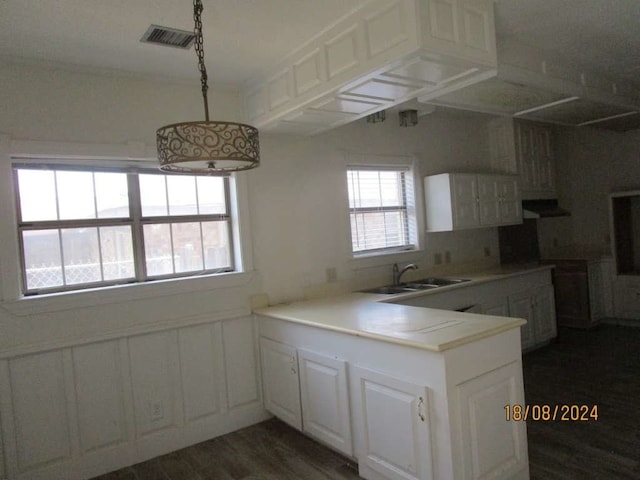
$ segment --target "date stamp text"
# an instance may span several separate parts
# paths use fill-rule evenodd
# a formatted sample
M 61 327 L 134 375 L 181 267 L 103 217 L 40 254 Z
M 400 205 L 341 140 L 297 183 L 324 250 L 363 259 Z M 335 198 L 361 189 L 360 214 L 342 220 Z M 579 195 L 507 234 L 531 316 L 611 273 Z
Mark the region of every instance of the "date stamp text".
M 504 406 L 506 421 L 598 421 L 598 405 L 570 404 L 542 405 L 537 404 L 527 405 L 514 404 L 512 405 L 508 404 Z

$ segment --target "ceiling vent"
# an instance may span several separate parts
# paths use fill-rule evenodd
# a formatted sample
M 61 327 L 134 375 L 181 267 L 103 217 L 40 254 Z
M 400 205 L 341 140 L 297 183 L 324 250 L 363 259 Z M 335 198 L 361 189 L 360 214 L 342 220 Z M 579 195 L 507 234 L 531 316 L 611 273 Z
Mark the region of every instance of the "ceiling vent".
M 181 30 L 155 25 L 151 25 L 144 34 L 140 41 L 146 43 L 167 46 L 184 49 L 189 49 L 193 44 L 195 37 L 194 32 Z

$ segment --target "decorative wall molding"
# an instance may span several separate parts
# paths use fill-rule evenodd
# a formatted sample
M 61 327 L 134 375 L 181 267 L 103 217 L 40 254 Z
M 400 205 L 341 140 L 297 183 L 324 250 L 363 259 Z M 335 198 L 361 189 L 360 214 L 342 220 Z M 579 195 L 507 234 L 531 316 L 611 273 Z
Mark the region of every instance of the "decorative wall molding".
M 268 418 L 262 406 L 254 318 L 249 316 L 189 325 L 77 345 L 0 360 L 0 415 L 2 419 L 0 451 L 5 450 L 6 480 L 86 479 L 238 429 Z

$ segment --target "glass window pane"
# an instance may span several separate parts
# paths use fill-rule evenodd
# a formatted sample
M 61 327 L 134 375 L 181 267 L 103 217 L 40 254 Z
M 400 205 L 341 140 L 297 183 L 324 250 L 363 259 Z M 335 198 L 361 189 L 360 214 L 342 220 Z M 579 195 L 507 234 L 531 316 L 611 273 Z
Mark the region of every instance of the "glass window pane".
M 165 175 L 139 174 L 139 180 L 141 201 L 142 211 L 142 215 L 146 217 L 153 216 L 165 216 L 168 214 L 167 205 L 167 195 Z
M 204 176 L 198 176 L 197 180 L 198 202 L 200 214 L 227 214 L 224 185 L 224 179 L 220 177 Z
M 118 173 L 96 172 L 95 177 L 96 200 L 97 206 L 97 214 L 98 218 L 118 218 L 129 217 L 129 203 L 128 194 L 127 175 L 123 173 Z
M 18 169 L 18 183 L 20 203 L 21 215 L 23 221 L 36 221 L 57 220 L 57 213 L 54 171 L 49 171 L 22 169 Z
M 144 226 L 143 232 L 144 234 L 145 255 L 147 274 L 149 276 L 154 276 L 170 274 L 174 273 L 172 251 L 171 232 L 169 224 L 152 224 Z
M 57 171 L 56 173 L 59 208 L 60 219 L 81 219 L 96 218 L 95 207 L 95 198 L 93 184 L 93 176 L 92 172 Z
M 192 215 L 197 213 L 196 185 L 194 176 L 168 176 L 167 180 L 169 203 L 169 215 Z
M 379 178 L 380 184 L 381 206 L 398 206 L 404 204 L 402 186 L 402 174 L 398 172 L 390 172 L 382 171 Z
M 64 260 L 65 282 L 67 285 L 97 282 L 102 280 L 97 228 L 71 228 L 62 230 L 62 241 Z
M 229 242 L 228 227 L 227 222 L 202 222 L 203 245 L 204 255 L 205 269 L 216 269 L 229 268 L 231 265 L 231 254 Z
M 101 254 L 102 252 L 103 272 L 104 280 L 112 280 L 130 278 L 135 278 L 135 273 L 131 227 L 127 226 L 99 227 Z
M 187 223 L 175 223 L 171 225 L 174 245 L 174 261 L 176 273 L 203 270 L 203 260 L 201 235 L 199 222 L 191 222 Z
M 356 176 L 357 180 L 357 188 L 355 189 L 354 206 L 357 208 L 376 207 L 381 205 L 381 194 L 379 180 L 379 172 L 375 171 L 358 171 Z
M 24 252 L 26 285 L 28 290 L 50 287 L 63 286 L 63 279 L 60 252 L 59 234 L 57 229 L 50 229 L 48 230 L 41 230 L 25 231 L 22 233 Z

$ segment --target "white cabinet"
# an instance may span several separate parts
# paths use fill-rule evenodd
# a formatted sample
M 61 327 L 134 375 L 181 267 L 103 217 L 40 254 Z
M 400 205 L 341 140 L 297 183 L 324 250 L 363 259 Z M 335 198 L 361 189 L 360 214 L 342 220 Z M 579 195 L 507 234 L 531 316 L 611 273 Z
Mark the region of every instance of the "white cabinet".
M 463 458 L 468 459 L 461 466 L 464 473 L 460 478 L 470 479 L 519 478 L 530 478 L 522 473 L 527 471 L 528 461 L 526 430 L 525 422 L 505 421 L 505 405 L 524 405 L 522 370 L 520 362 L 512 362 L 466 381 L 456 387 L 461 406 L 460 411 L 461 442 L 464 453 Z
M 399 304 L 412 306 L 450 310 L 457 310 L 472 305 L 479 305 L 481 313 L 488 315 L 505 316 L 525 319 L 528 323 L 521 327 L 521 345 L 523 350 L 528 350 L 545 344 L 557 335 L 554 289 L 551 279 L 551 267 L 544 270 L 524 273 L 510 278 L 497 278 L 492 281 L 485 281 L 479 284 L 470 283 L 459 287 L 439 291 L 435 289 L 423 295 L 398 301 Z
M 298 355 L 300 379 L 300 393 L 302 404 L 302 418 L 303 430 L 324 443 L 345 454 L 352 455 L 352 442 L 347 380 L 347 365 L 344 360 L 330 357 L 306 350 L 299 350 Z
M 535 342 L 535 336 L 533 326 L 534 319 L 532 298 L 529 292 L 523 292 L 509 296 L 509 314 L 514 317 L 526 319 L 527 323 L 521 327 L 521 345 L 523 350 L 531 348 Z
M 527 324 L 521 327 L 521 341 L 523 350 L 531 348 L 546 343 L 557 335 L 557 331 L 555 311 L 554 293 L 553 286 L 549 285 L 540 285 L 519 293 L 514 294 L 509 296 L 509 315 L 513 317 L 523 318 L 527 320 Z
M 522 404 L 524 400 L 519 331 L 512 329 L 443 351 L 434 351 L 402 345 L 391 340 L 375 339 L 325 328 L 320 324 L 301 323 L 279 317 L 282 312 L 265 310 L 257 316 L 261 338 L 297 346 L 303 403 L 303 430 L 315 436 L 319 430 L 309 430 L 306 410 L 305 391 L 318 398 L 311 421 L 321 424 L 319 431 L 337 430 L 340 415 L 323 410 L 326 403 L 333 411 L 342 402 L 333 400 L 341 390 L 339 378 L 344 366 L 348 371 L 347 394 L 351 409 L 351 420 L 344 416 L 343 424 L 352 425 L 353 457 L 357 460 L 359 477 L 369 480 L 413 480 L 489 478 L 499 480 L 528 478 L 528 469 L 525 422 L 504 422 L 504 404 Z M 520 277 L 513 281 L 522 289 Z M 531 274 L 544 276 L 548 271 Z
M 486 315 L 501 316 L 509 316 L 509 305 L 506 298 L 501 298 L 490 301 L 482 306 L 482 313 Z
M 457 173 L 446 173 L 424 177 L 425 205 L 427 219 L 427 231 L 432 232 L 457 230 L 473 228 L 515 224 L 522 222 L 520 198 L 516 176 Z
M 521 199 L 519 192 L 518 183 L 516 177 L 501 175 L 477 175 L 478 189 L 478 199 L 480 214 L 480 224 L 483 226 L 493 226 L 515 224 L 522 223 Z
M 357 387 L 354 391 L 354 414 L 361 437 L 359 449 L 357 453 L 361 468 L 368 468 L 392 480 L 427 480 L 433 478 L 430 436 L 428 393 L 426 386 L 411 383 L 370 369 L 354 366 L 353 373 Z
M 516 121 L 514 125 L 515 131 L 518 170 L 521 176 L 521 186 L 524 198 L 538 199 L 543 198 L 552 198 L 556 197 L 555 180 L 555 171 L 550 127 L 540 124 L 522 121 Z
M 330 357 L 306 350 L 298 350 L 292 346 L 261 337 L 260 340 L 265 408 L 274 415 L 294 427 L 305 432 L 346 455 L 352 455 L 352 445 L 346 362 L 334 357 Z
M 299 378 L 298 373 L 297 350 L 293 347 L 261 337 L 260 342 L 262 374 L 265 408 L 279 418 L 297 429 L 302 430 L 302 421 Z
M 492 165 L 497 171 L 508 173 L 517 173 L 519 178 L 522 199 L 543 199 L 556 197 L 555 166 L 551 128 L 543 124 L 506 117 L 500 117 L 489 122 L 489 131 Z
M 241 94 L 246 121 L 263 130 L 287 133 L 312 134 L 338 126 L 419 96 L 433 97 L 443 90 L 451 91 L 495 75 L 497 65 L 493 5 L 493 0 L 372 0 L 364 4 L 301 46 L 294 46 L 290 55 L 247 83 Z

